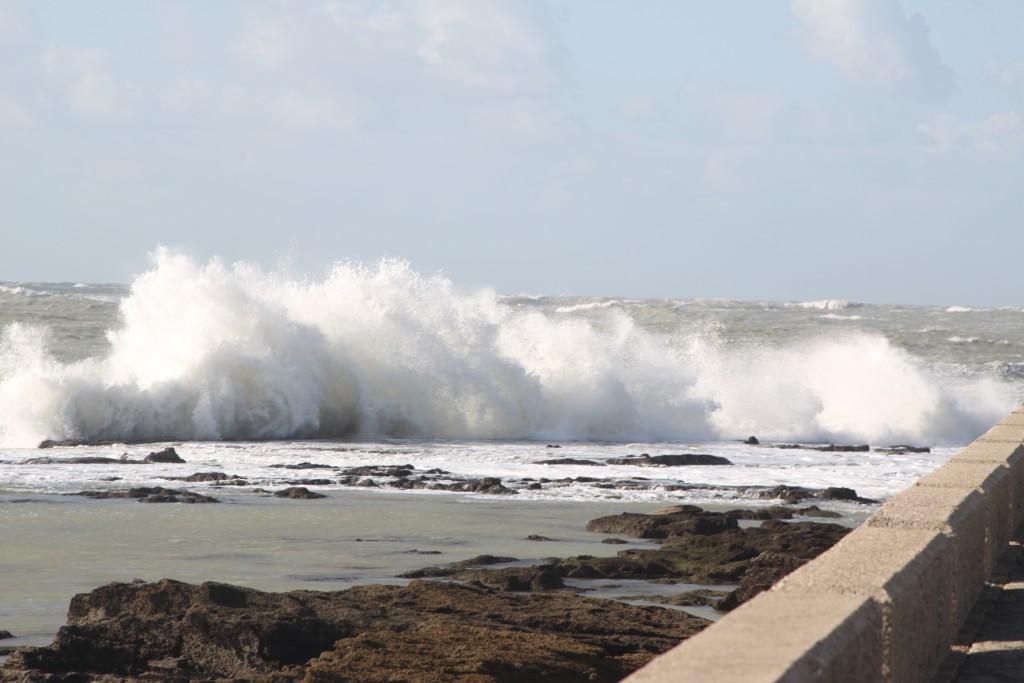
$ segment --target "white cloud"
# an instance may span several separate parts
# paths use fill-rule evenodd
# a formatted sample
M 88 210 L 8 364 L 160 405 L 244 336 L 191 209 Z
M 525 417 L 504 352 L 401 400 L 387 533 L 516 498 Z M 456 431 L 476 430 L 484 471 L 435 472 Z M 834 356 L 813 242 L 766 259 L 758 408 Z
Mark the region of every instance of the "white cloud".
M 759 146 L 744 144 L 735 144 L 718 150 L 713 153 L 705 160 L 703 177 L 699 188 L 700 192 L 714 192 L 737 189 L 743 186 L 746 181 L 744 169 L 748 161 L 762 155 L 764 149 Z
M 956 89 L 955 74 L 944 63 L 929 39 L 929 29 L 922 14 L 906 16 L 897 0 L 791 0 L 791 10 L 804 26 L 800 38 L 809 55 L 816 60 L 832 64 L 850 81 L 925 102 L 940 102 L 949 98 Z
M 73 117 L 84 122 L 97 123 L 119 123 L 129 120 L 134 116 L 137 106 L 137 94 L 133 85 L 118 75 L 110 55 L 105 51 L 97 49 L 83 49 L 45 45 L 40 57 L 44 71 L 50 79 L 49 85 L 55 86 L 59 97 L 63 100 Z
M 0 0 L 0 54 L 7 57 L 32 48 L 37 41 L 38 26 L 30 6 L 22 0 Z
M 564 48 L 545 4 L 536 0 L 506 0 L 484 3 L 473 0 L 414 0 L 412 14 L 423 35 L 416 52 L 436 75 L 462 87 L 481 92 L 518 96 L 548 92 L 561 81 L 567 59 Z
M 629 121 L 647 121 L 661 119 L 668 115 L 667 109 L 655 98 L 646 94 L 634 94 L 621 97 L 618 101 L 616 109 L 619 116 Z
M 200 3 L 153 6 L 156 34 L 148 50 L 121 51 L 116 43 L 48 42 L 45 27 L 37 24 L 31 4 L 20 0 L 0 0 L 0 123 L 21 124 L 63 113 L 79 121 L 101 124 L 125 122 L 219 126 L 241 122 L 259 122 L 303 128 L 320 127 L 349 130 L 364 126 L 404 126 L 428 116 L 437 121 L 465 121 L 467 116 L 494 123 L 504 118 L 512 133 L 538 139 L 555 135 L 567 126 L 567 116 L 557 105 L 570 63 L 553 18 L 543 0 L 397 0 L 393 2 L 290 2 L 278 0 L 235 0 L 210 8 Z
M 994 59 L 990 59 L 987 63 L 987 70 L 990 77 L 998 84 L 1005 87 L 1019 87 L 1024 85 L 1024 62 L 1002 63 Z
M 688 101 L 702 110 L 711 117 L 713 123 L 720 126 L 725 136 L 732 140 L 764 140 L 771 137 L 779 125 L 786 110 L 786 100 L 777 93 L 763 93 L 739 91 L 712 87 L 700 84 L 690 84 L 684 88 L 684 94 Z
M 265 68 L 274 68 L 282 66 L 288 61 L 292 53 L 292 38 L 285 26 L 269 17 L 254 14 L 248 16 L 244 26 L 237 38 L 233 47 L 237 55 Z
M 562 141 L 579 132 L 579 125 L 565 108 L 532 98 L 521 98 L 509 101 L 491 102 L 478 105 L 473 112 L 473 118 L 479 127 L 493 135 L 509 135 L 531 142 L 541 143 Z
M 972 156 L 1002 156 L 1011 154 L 1024 144 L 1024 132 L 1015 113 L 998 113 L 978 122 L 970 122 L 962 121 L 949 114 L 937 114 L 917 127 L 917 131 L 929 139 L 929 143 L 925 148 L 927 152 L 938 155 L 957 154 Z

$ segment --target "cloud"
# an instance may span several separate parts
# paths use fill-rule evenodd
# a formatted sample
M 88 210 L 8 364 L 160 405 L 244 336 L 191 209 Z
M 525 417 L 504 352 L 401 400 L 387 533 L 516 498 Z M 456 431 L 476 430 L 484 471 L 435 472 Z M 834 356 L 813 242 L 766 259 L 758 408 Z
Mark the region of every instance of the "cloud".
M 418 0 L 412 3 L 411 16 L 423 34 L 416 53 L 437 75 L 463 87 L 479 91 L 518 95 L 546 93 L 559 84 L 567 62 L 567 54 L 545 3 L 534 0 L 506 0 L 484 3 L 473 0 Z
M 34 46 L 37 40 L 38 26 L 34 15 L 27 2 L 20 0 L 0 0 L 0 55 L 8 58 L 30 49 Z
M 986 65 L 988 74 L 998 85 L 1009 88 L 1019 88 L 1024 86 L 1024 62 L 1002 63 L 994 59 L 990 59 Z
M 569 56 L 547 4 L 539 0 L 397 0 L 391 3 L 295 2 L 276 0 L 231 0 L 217 4 L 153 4 L 149 10 L 155 29 L 154 38 L 142 51 L 127 43 L 85 42 L 92 33 L 83 30 L 76 42 L 53 42 L 36 18 L 30 3 L 19 0 L 0 0 L 0 119 L 3 124 L 22 123 L 63 113 L 78 121 L 99 124 L 128 122 L 213 127 L 243 123 L 261 123 L 296 128 L 330 128 L 349 131 L 362 128 L 405 127 L 424 118 L 461 122 L 488 119 L 476 109 L 506 110 L 510 124 L 538 138 L 560 123 L 555 100 L 564 92 L 569 70 Z
M 645 94 L 631 94 L 619 98 L 616 104 L 616 111 L 619 116 L 628 121 L 636 122 L 657 120 L 666 118 L 669 114 L 668 110 L 653 96 Z
M 109 53 L 99 49 L 84 49 L 46 45 L 41 54 L 41 63 L 51 86 L 55 87 L 58 95 L 74 118 L 84 122 L 109 124 L 125 122 L 133 118 L 137 108 L 137 95 L 134 86 L 118 75 Z
M 764 150 L 760 146 L 744 144 L 734 144 L 718 150 L 713 153 L 706 159 L 701 183 L 698 189 L 705 194 L 742 188 L 747 183 L 747 177 L 744 172 L 748 162 L 761 156 Z
M 959 154 L 969 156 L 1007 156 L 1019 149 L 1024 141 L 1024 132 L 1015 113 L 998 113 L 978 122 L 964 122 L 949 114 L 937 114 L 917 127 L 917 131 L 929 139 L 929 144 L 924 148 L 927 152 L 938 155 Z
M 578 122 L 562 107 L 530 98 L 522 98 L 514 100 L 480 104 L 473 109 L 472 118 L 481 129 L 495 135 L 511 135 L 528 142 L 545 143 L 559 142 L 576 135 L 580 129 Z
M 905 15 L 897 0 L 791 0 L 791 11 L 804 26 L 799 37 L 811 59 L 833 64 L 847 80 L 927 103 L 945 102 L 956 90 L 955 73 L 942 62 L 941 56 L 929 41 L 929 29 L 922 14 Z
M 684 94 L 688 101 L 711 117 L 709 123 L 720 126 L 725 136 L 732 140 L 764 140 L 771 137 L 781 122 L 786 108 L 786 99 L 779 94 L 770 92 L 753 92 L 733 90 L 712 87 L 700 84 L 689 84 L 684 89 Z

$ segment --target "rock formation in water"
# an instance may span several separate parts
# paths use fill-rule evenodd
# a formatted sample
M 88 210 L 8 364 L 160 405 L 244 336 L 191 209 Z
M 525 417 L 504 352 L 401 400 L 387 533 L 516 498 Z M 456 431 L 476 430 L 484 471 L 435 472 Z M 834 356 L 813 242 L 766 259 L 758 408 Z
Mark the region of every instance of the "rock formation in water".
M 277 594 L 216 583 L 193 585 L 164 580 L 156 583 L 111 584 L 72 598 L 67 624 L 60 629 L 51 647 L 17 649 L 0 670 L 0 681 L 71 683 L 110 681 L 260 681 L 265 683 L 358 681 L 368 683 L 399 680 L 424 683 L 461 681 L 477 683 L 544 680 L 567 682 L 617 681 L 705 626 L 707 622 L 680 611 L 583 598 L 564 593 L 524 595 L 453 583 L 415 581 L 406 586 L 362 586 L 339 592 L 299 591 Z

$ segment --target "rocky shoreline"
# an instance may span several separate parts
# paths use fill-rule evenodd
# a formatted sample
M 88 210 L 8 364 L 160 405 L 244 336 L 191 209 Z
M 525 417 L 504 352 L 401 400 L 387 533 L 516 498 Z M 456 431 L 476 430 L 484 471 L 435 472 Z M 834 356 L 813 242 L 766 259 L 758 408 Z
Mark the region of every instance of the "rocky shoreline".
M 49 647 L 16 648 L 0 670 L 0 681 L 69 683 L 111 681 L 467 681 L 616 681 L 707 625 L 708 621 L 679 610 L 585 597 L 565 582 L 578 579 L 631 580 L 737 586 L 723 591 L 682 591 L 664 600 L 669 604 L 703 604 L 730 610 L 837 542 L 849 527 L 794 518 L 814 514 L 815 508 L 772 508 L 711 513 L 694 506 L 676 506 L 647 514 L 625 513 L 592 520 L 586 528 L 597 534 L 650 539 L 657 547 L 627 549 L 611 557 L 581 556 L 545 559 L 542 563 L 520 566 L 511 557 L 481 557 L 407 573 L 408 586 L 363 586 L 335 592 L 296 591 L 274 594 L 218 583 L 188 584 L 172 581 L 111 584 L 72 598 L 68 620 Z

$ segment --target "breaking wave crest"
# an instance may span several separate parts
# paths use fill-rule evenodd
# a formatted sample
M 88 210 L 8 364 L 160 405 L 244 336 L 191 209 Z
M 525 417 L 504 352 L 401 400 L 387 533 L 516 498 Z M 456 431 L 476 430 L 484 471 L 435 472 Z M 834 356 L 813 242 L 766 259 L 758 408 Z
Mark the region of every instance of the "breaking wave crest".
M 420 276 L 403 261 L 387 260 L 371 265 L 340 263 L 322 280 L 296 279 L 249 264 L 204 263 L 161 249 L 151 270 L 137 278 L 120 307 L 120 325 L 108 332 L 109 354 L 66 364 L 54 359 L 46 330 L 23 323 L 7 326 L 0 339 L 0 442 L 29 447 L 46 438 L 80 440 L 226 440 L 324 438 L 552 439 L 626 441 L 715 440 L 756 436 L 773 440 L 945 444 L 966 443 L 1015 407 L 1014 385 L 996 378 L 973 377 L 927 364 L 872 333 L 795 340 L 786 346 L 732 348 L 704 327 L 689 329 L 682 323 L 671 334 L 648 332 L 618 306 L 602 307 L 600 319 L 503 302 L 492 290 L 459 290 L 447 278 Z

